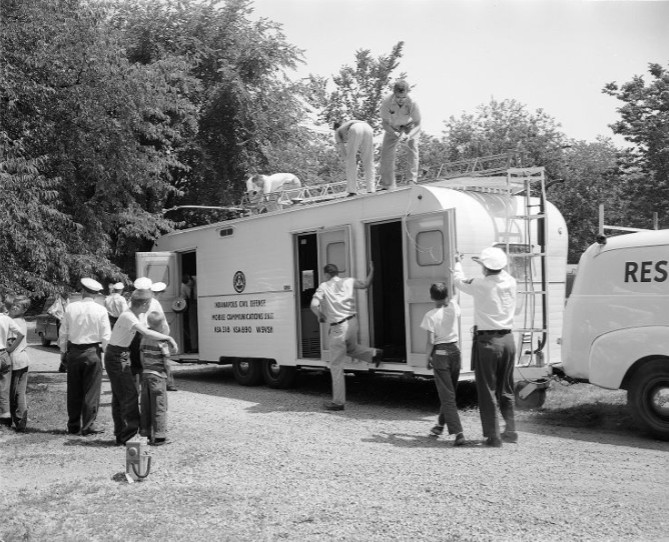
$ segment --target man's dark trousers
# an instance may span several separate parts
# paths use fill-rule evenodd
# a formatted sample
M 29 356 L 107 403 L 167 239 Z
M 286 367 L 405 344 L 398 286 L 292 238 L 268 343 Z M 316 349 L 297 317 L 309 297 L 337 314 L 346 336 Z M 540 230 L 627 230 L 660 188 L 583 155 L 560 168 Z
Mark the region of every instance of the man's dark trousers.
M 97 417 L 100 399 L 102 376 L 101 350 L 99 344 L 79 346 L 68 342 L 67 389 L 68 432 L 72 434 L 80 432 L 85 433 L 91 429 Z
M 112 395 L 112 416 L 114 423 L 114 431 L 117 442 L 124 443 L 138 432 L 140 419 L 137 388 L 135 384 L 135 378 L 131 370 L 130 353 L 128 349 L 110 345 L 107 349 L 105 355 L 105 368 L 111 385 Z
M 509 333 L 502 335 L 496 334 L 478 333 L 473 346 L 475 355 L 475 374 L 478 399 L 483 435 L 488 438 L 500 438 L 498 407 L 505 422 L 507 431 L 515 431 L 513 377 L 515 354 L 515 347 L 513 334 Z

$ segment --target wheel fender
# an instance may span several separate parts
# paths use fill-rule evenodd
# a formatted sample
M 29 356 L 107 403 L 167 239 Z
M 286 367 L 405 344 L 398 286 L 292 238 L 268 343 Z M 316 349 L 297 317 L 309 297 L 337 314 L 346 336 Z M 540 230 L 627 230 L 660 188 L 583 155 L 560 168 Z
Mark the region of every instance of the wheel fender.
M 636 361 L 645 357 L 661 355 L 669 355 L 669 326 L 646 326 L 617 330 L 600 336 L 593 342 L 590 354 L 590 370 L 589 381 L 598 386 L 611 389 L 619 389 L 628 370 Z

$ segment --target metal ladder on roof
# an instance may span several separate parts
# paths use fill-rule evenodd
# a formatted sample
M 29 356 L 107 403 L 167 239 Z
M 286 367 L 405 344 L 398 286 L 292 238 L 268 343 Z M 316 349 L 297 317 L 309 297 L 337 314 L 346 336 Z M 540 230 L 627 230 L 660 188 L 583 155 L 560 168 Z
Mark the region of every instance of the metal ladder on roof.
M 510 168 L 506 174 L 507 186 L 510 195 L 522 196 L 522 208 L 520 213 L 507 213 L 507 231 L 511 229 L 512 222 L 521 224 L 521 243 L 511 245 L 510 236 L 506 236 L 506 249 L 519 285 L 517 293 L 523 306 L 523 326 L 513 330 L 519 334 L 517 349 L 518 358 L 516 365 L 520 367 L 542 367 L 548 363 L 548 348 L 544 350 L 549 340 L 548 317 L 548 305 L 547 254 L 546 250 L 547 226 L 545 167 L 531 167 L 529 168 Z
M 258 214 L 285 209 L 297 204 L 307 204 L 346 198 L 347 194 L 347 186 L 345 181 L 340 182 L 303 186 L 295 189 L 285 190 L 269 194 L 252 197 L 247 194 L 243 194 L 240 206 L 247 214 Z M 419 179 L 417 184 L 427 184 L 452 179 L 503 175 L 509 168 L 520 160 L 520 153 L 512 151 L 504 153 L 450 162 L 441 165 L 435 177 L 426 177 Z M 448 186 L 460 190 L 497 191 L 498 187 L 488 186 L 487 190 L 484 184 L 468 183 L 460 185 L 456 184 Z M 358 190 L 365 190 L 364 182 L 358 181 Z

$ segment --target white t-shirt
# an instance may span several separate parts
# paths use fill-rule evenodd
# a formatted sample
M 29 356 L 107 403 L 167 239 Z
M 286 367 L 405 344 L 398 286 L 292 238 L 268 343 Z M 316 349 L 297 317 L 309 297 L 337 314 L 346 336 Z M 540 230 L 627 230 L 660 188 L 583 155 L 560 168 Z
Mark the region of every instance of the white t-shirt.
M 420 327 L 425 330 L 434 334 L 433 340 L 433 344 L 440 344 L 457 342 L 459 337 L 458 330 L 458 319 L 461 313 L 460 308 L 455 301 L 450 301 L 448 305 L 430 310 L 425 314 Z
M 27 352 L 27 324 L 24 318 L 16 318 L 14 321 L 20 329 L 20 332 L 24 335 L 18 347 L 14 349 L 10 356 L 12 360 L 12 366 L 13 370 L 19 370 L 29 366 L 29 358 Z M 19 335 L 10 332 L 10 336 L 15 338 Z
M 319 300 L 321 304 L 321 311 L 327 316 L 329 323 L 336 323 L 356 313 L 355 307 L 354 288 L 356 279 L 352 278 L 346 278 L 342 279 L 337 276 L 326 282 L 320 284 L 313 297 Z
M 125 348 L 129 347 L 136 333 L 136 326 L 141 325 L 139 320 L 132 311 L 128 310 L 120 315 L 112 331 L 109 344 L 115 346 Z

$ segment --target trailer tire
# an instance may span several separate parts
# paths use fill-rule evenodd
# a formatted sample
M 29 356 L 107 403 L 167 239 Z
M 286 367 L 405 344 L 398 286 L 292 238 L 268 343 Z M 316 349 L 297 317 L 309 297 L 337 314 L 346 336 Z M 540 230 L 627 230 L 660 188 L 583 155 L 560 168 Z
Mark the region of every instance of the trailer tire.
M 296 367 L 286 366 L 279 366 L 274 359 L 267 359 L 262 365 L 262 375 L 265 382 L 269 387 L 277 389 L 283 389 L 291 387 L 294 383 L 297 371 Z
M 525 381 L 517 381 L 514 386 L 514 390 L 515 406 L 522 410 L 529 410 L 542 407 L 544 405 L 546 397 L 546 388 L 541 388 L 537 389 L 530 393 L 527 397 L 523 398 L 520 397 L 520 391 L 531 382 Z
M 249 358 L 236 358 L 232 363 L 234 379 L 240 384 L 246 386 L 256 386 L 261 384 L 263 379 L 262 370 L 262 360 L 258 360 Z
M 633 376 L 628 391 L 628 405 L 631 409 L 632 416 L 637 425 L 645 431 L 657 438 L 663 440 L 669 440 L 669 359 L 657 359 L 646 363 L 637 370 Z

